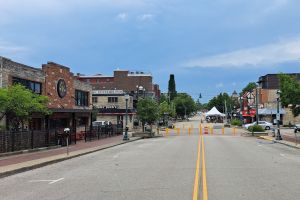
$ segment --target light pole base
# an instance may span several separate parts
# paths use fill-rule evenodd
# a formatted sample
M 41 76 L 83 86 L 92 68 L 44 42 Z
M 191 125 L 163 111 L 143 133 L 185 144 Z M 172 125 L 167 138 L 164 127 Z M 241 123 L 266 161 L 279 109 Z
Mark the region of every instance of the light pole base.
M 123 138 L 123 141 L 128 141 L 129 140 L 128 136 L 126 137 L 125 135 Z
M 277 135 L 275 139 L 278 140 L 282 140 L 282 139 L 281 135 Z
M 280 130 L 278 128 L 278 131 L 276 135 L 276 138 L 274 139 L 278 140 L 282 140 L 281 133 L 280 135 Z

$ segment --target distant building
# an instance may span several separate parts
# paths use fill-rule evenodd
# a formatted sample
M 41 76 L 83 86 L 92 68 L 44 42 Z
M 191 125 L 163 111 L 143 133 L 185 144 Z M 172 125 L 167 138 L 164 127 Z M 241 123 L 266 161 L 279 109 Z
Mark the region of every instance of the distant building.
M 153 98 L 159 100 L 160 96 L 160 92 L 159 85 L 153 83 L 153 78 L 151 73 L 139 72 L 131 72 L 127 70 L 115 70 L 113 76 L 107 76 L 99 74 L 92 76 L 85 76 L 78 73 L 78 79 L 82 81 L 86 82 L 92 85 L 93 90 L 122 90 L 126 93 L 131 94 L 134 98 L 134 102 L 140 97 L 148 97 Z
M 262 106 L 260 107 L 263 108 L 259 112 L 263 119 L 270 121 L 275 122 L 277 110 L 277 90 L 280 89 L 280 81 L 278 75 L 280 74 L 269 74 L 259 77 L 259 101 L 259 102 Z M 300 123 L 300 117 L 294 117 L 290 108 L 284 108 L 284 110 L 280 110 L 282 123 L 287 126 L 290 123 L 294 124 L 296 123 Z M 293 76 L 298 80 L 300 81 L 300 73 L 288 73 L 287 75 Z
M 259 77 L 260 88 L 261 87 L 263 89 L 276 90 L 280 88 L 280 81 L 278 77 L 279 74 L 269 74 Z M 296 79 L 300 81 L 300 73 L 289 73 L 286 75 L 290 75 L 296 77 Z
M 97 109 L 96 121 L 109 121 L 113 123 L 111 124 L 116 124 L 121 125 L 124 129 L 126 125 L 126 103 L 125 92 L 122 90 L 93 90 L 93 95 L 92 99 L 94 108 Z M 127 103 L 128 115 L 128 122 L 127 126 L 131 129 L 133 128 L 133 122 L 135 118 L 136 114 L 136 110 L 133 107 L 133 97 L 131 96 L 130 95 Z

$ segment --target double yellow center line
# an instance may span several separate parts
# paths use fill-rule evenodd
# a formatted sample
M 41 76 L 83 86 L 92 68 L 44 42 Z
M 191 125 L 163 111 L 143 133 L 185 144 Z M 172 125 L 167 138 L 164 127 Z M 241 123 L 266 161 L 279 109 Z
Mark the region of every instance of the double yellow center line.
M 197 157 L 196 170 L 194 183 L 193 200 L 198 200 L 199 182 L 200 163 L 201 153 L 202 152 L 202 184 L 203 200 L 208 200 L 207 186 L 206 177 L 206 171 L 205 154 L 204 141 L 203 136 L 199 136 L 198 143 L 198 152 Z M 200 146 L 202 147 L 202 151 L 201 150 Z

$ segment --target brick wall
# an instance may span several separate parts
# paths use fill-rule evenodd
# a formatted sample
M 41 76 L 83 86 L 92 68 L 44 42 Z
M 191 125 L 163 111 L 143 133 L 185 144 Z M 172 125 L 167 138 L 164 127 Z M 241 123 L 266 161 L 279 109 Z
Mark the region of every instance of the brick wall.
M 49 102 L 48 107 L 50 108 L 54 108 L 58 109 L 62 108 L 69 109 L 73 109 L 75 106 L 75 95 L 74 78 L 73 73 L 71 73 L 69 68 L 52 62 L 48 62 L 47 64 L 42 65 L 42 69 L 46 75 L 45 86 L 46 84 L 45 90 L 44 88 L 45 94 L 45 95 L 49 97 Z M 58 80 L 62 79 L 65 81 L 67 88 L 67 92 L 65 97 L 61 98 L 58 94 L 57 89 Z

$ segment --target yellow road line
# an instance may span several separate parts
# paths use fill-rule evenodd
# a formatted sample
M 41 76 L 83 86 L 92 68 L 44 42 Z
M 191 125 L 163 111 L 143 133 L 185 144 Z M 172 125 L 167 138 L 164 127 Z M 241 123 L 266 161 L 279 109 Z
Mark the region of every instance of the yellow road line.
M 202 187 L 203 193 L 203 200 L 208 200 L 207 184 L 206 177 L 206 170 L 205 155 L 204 140 L 202 136 L 202 183 L 203 189 Z
M 193 199 L 194 200 L 198 200 L 198 196 L 199 184 L 199 179 L 200 163 L 200 137 L 199 135 L 198 144 L 198 150 L 197 159 L 196 170 L 194 184 Z

